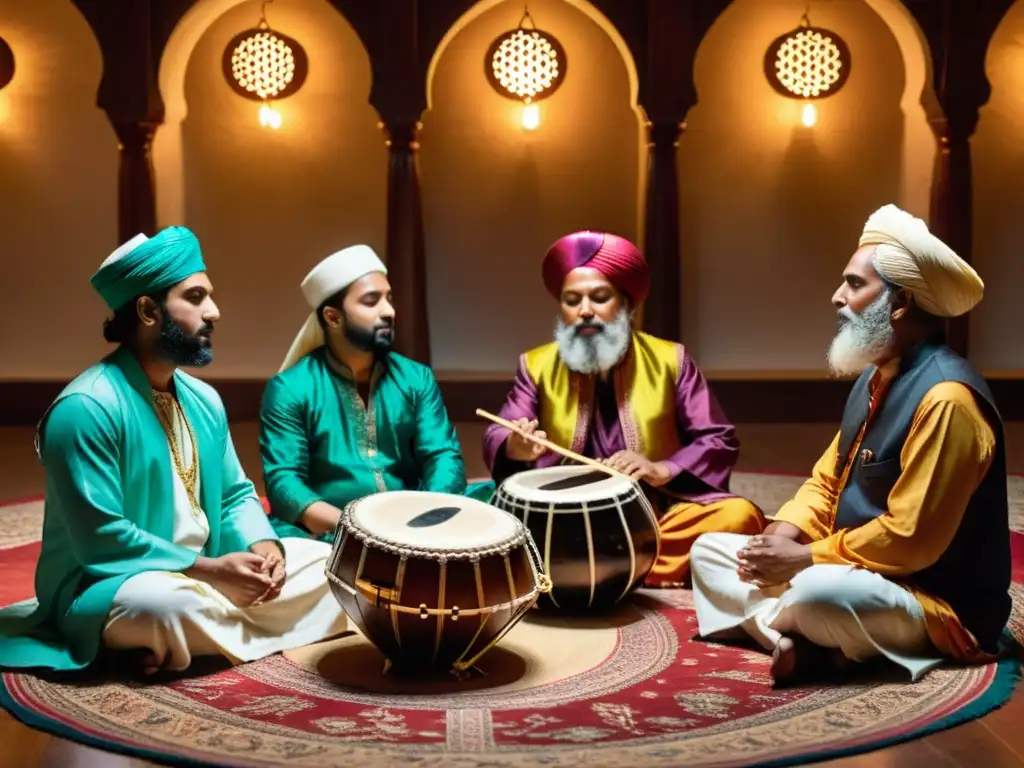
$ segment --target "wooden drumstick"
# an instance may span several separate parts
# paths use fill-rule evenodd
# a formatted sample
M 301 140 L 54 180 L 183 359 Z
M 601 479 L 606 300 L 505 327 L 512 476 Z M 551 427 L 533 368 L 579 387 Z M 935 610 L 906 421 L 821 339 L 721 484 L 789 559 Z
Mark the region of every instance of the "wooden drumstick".
M 476 414 L 510 430 L 531 441 L 574 461 L 587 465 L 611 474 L 628 478 L 628 475 L 596 460 L 583 456 L 540 437 L 525 432 L 513 423 L 486 411 L 478 408 Z

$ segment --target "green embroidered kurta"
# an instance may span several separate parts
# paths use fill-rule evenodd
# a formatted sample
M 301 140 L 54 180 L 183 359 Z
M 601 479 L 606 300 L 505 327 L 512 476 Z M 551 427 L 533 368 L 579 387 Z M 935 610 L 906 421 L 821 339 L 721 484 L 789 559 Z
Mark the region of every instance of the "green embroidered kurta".
M 260 441 L 266 490 L 274 527 L 281 536 L 312 535 L 297 521 L 312 503 L 322 500 L 342 510 L 349 502 L 374 493 L 395 490 L 419 490 L 489 497 L 487 484 L 467 488 L 464 462 L 454 427 L 449 420 L 437 383 L 430 368 L 394 353 L 376 365 L 372 373 L 367 401 L 365 405 L 349 372 L 322 346 L 270 380 L 262 400 Z M 330 542 L 333 531 L 320 537 Z
M 0 612 L 0 667 L 39 667 L 60 670 L 80 669 L 94 659 L 100 647 L 101 634 L 115 594 L 128 577 L 147 571 L 183 572 L 195 563 L 197 552 L 172 544 L 174 519 L 173 466 L 167 437 L 154 408 L 152 389 L 143 370 L 130 352 L 121 348 L 72 381 L 57 398 L 40 425 L 36 443 L 46 472 L 46 498 L 41 552 L 35 582 L 38 605 L 29 602 Z M 210 525 L 209 541 L 200 554 L 212 557 L 245 550 L 258 541 L 277 539 L 250 481 L 245 476 L 235 452 L 221 399 L 210 386 L 180 371 L 174 375 L 175 392 L 195 435 L 200 465 L 200 502 Z

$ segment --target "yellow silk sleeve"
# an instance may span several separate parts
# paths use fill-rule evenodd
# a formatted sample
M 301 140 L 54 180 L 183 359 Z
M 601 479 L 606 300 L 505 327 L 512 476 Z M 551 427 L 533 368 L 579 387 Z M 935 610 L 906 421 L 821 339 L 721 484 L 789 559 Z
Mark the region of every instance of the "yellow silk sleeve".
M 969 501 L 991 464 L 995 446 L 995 435 L 980 410 L 971 391 L 965 385 L 955 382 L 944 382 L 930 389 L 918 407 L 900 457 L 902 472 L 889 495 L 887 512 L 857 528 L 839 531 L 810 545 L 814 563 L 853 564 L 888 577 L 906 576 L 932 565 L 949 546 L 959 526 Z
M 816 541 L 827 538 L 832 533 L 832 522 L 840 488 L 836 470 L 840 435 L 837 433 L 831 444 L 815 465 L 810 478 L 804 482 L 793 498 L 781 507 L 774 520 L 789 523 L 800 529 L 809 541 Z

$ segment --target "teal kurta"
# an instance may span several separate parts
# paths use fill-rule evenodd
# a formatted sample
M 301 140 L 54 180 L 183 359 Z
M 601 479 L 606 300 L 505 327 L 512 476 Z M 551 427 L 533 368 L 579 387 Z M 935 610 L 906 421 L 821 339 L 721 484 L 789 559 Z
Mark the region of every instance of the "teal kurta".
M 322 500 L 340 509 L 354 500 L 375 493 L 396 490 L 425 490 L 490 499 L 490 483 L 467 487 L 464 462 L 455 430 L 450 422 L 438 386 L 430 368 L 393 352 L 376 365 L 371 376 L 368 399 L 365 405 L 348 370 L 321 347 L 269 381 L 262 401 L 260 442 L 266 489 L 273 525 L 281 536 L 311 536 L 297 520 L 312 503 Z M 333 532 L 319 538 L 333 540 Z
M 154 408 L 152 390 L 144 372 L 130 352 L 121 348 L 73 380 L 57 398 L 40 425 L 36 443 L 46 472 L 46 495 L 42 545 L 35 583 L 38 605 L 27 604 L 0 611 L 0 667 L 41 667 L 59 670 L 81 669 L 94 659 L 100 647 L 102 631 L 116 591 L 129 577 L 145 571 L 183 572 L 194 564 L 198 553 L 172 543 L 174 518 L 173 466 L 167 437 Z M 245 477 L 230 436 L 225 411 L 219 396 L 210 386 L 180 371 L 173 376 L 177 397 L 195 434 L 199 460 L 201 504 L 209 520 L 210 536 L 202 554 L 212 557 L 245 550 L 258 541 L 277 539 L 250 481 Z

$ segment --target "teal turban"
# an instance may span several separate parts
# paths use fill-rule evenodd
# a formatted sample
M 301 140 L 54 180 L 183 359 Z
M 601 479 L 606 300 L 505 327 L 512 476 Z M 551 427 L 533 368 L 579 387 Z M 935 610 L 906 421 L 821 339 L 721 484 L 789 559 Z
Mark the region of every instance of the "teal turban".
M 168 288 L 197 273 L 206 270 L 198 240 L 189 229 L 178 225 L 167 228 L 123 254 L 113 259 L 108 259 L 91 278 L 90 283 L 114 312 L 134 298 Z

